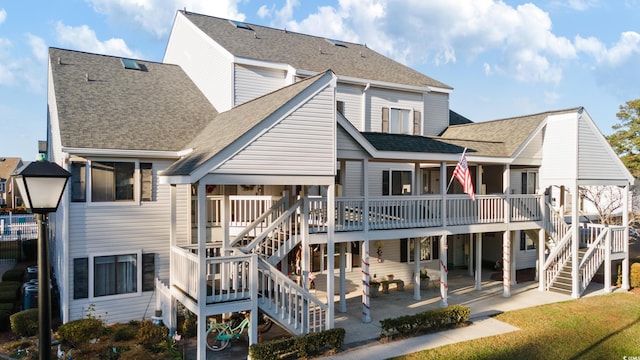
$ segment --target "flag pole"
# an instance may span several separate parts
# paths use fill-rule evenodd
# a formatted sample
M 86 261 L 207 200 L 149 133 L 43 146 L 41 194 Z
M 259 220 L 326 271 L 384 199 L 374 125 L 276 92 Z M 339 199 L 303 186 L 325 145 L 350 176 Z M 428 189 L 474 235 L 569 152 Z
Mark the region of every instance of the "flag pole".
M 449 182 L 445 193 L 448 193 L 448 191 L 454 178 L 454 176 L 452 173 L 452 177 L 451 177 Z M 462 154 L 460 158 L 461 159 L 463 158 L 467 150 L 467 147 L 465 147 Z

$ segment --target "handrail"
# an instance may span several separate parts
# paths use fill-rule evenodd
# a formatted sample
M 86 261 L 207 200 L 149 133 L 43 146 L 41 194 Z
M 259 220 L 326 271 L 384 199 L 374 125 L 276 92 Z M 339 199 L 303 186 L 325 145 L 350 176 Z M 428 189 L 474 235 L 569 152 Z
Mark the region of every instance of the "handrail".
M 244 228 L 241 232 L 237 234 L 235 238 L 231 240 L 230 246 L 234 246 L 244 238 L 248 234 L 252 231 L 260 224 L 266 219 L 273 214 L 277 214 L 281 209 L 281 207 L 284 208 L 284 205 L 288 198 L 284 197 L 279 200 L 270 208 L 251 223 L 251 224 Z M 274 223 L 278 221 L 277 218 Z M 280 217 L 278 215 L 278 220 Z
M 548 290 L 559 274 L 562 268 L 571 256 L 571 246 L 572 232 L 568 231 L 558 244 L 554 247 L 543 265 L 543 269 L 547 274 L 545 277 L 545 288 Z

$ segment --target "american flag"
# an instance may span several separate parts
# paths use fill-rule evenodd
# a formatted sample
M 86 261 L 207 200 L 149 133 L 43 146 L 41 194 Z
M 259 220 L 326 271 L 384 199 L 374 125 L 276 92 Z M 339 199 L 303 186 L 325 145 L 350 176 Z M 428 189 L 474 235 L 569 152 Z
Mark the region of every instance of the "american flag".
M 454 170 L 453 175 L 460 183 L 463 188 L 463 192 L 468 194 L 474 202 L 475 200 L 475 195 L 470 171 L 467 162 L 465 154 L 466 148 Z

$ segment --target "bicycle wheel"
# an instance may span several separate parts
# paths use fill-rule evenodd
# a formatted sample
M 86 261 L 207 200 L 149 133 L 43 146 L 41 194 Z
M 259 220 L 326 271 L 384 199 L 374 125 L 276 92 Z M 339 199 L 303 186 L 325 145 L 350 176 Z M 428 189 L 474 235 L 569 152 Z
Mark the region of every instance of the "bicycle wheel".
M 262 318 L 262 321 L 259 327 L 260 334 L 261 333 L 265 333 L 270 330 L 273 325 L 273 322 L 271 318 L 263 314 L 261 314 Z
M 206 344 L 207 348 L 213 351 L 220 351 L 225 349 L 229 344 L 229 340 L 231 337 L 228 333 L 227 329 L 221 329 L 214 327 L 212 327 L 207 330 L 206 339 Z M 223 340 L 219 338 L 224 337 Z

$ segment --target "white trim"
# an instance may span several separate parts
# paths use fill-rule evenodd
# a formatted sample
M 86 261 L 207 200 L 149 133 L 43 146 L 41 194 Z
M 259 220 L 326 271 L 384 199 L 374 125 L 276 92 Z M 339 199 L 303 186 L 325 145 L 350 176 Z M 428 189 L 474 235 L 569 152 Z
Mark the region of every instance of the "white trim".
M 131 251 L 126 250 L 110 252 L 101 252 L 88 254 L 88 275 L 89 279 L 88 294 L 88 300 L 101 301 L 106 301 L 116 299 L 121 299 L 129 297 L 137 297 L 142 296 L 142 249 L 139 249 Z M 136 292 L 127 293 L 102 296 L 94 296 L 95 288 L 94 260 L 96 257 L 109 256 L 129 255 L 134 253 L 136 256 Z M 73 273 L 75 276 L 75 267 Z M 83 299 L 74 299 L 78 301 Z
M 101 156 L 135 158 L 160 158 L 177 159 L 193 150 L 189 149 L 178 151 L 167 151 L 145 150 L 106 149 L 92 148 L 83 148 L 63 147 L 61 150 L 69 155 L 88 156 Z

